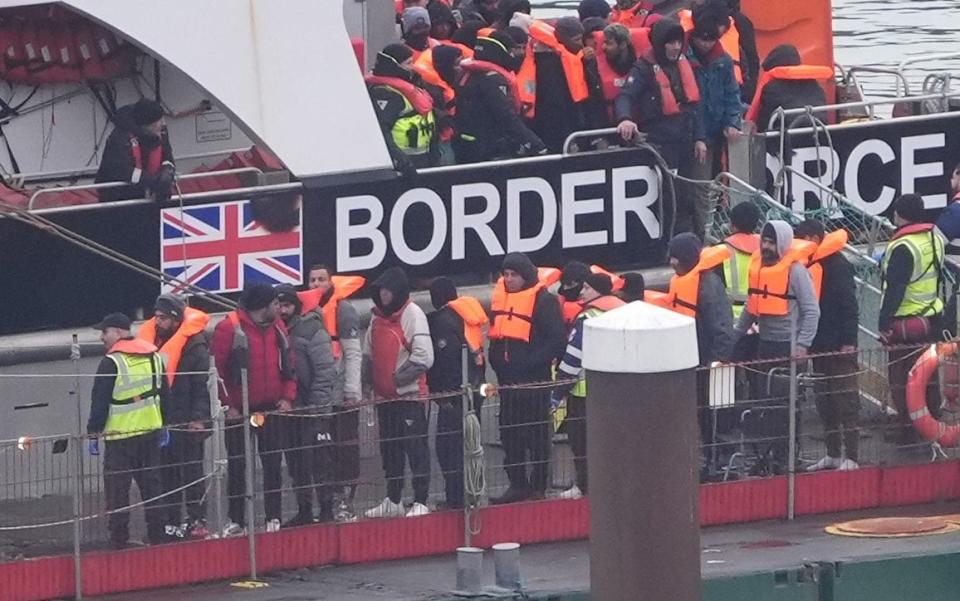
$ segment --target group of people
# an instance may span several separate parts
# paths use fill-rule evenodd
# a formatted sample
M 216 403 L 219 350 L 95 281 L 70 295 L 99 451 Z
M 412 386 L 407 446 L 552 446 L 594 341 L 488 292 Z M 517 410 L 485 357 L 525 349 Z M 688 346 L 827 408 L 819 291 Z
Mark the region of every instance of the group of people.
M 397 169 L 408 173 L 422 167 L 560 152 L 572 132 L 616 127 L 619 135 L 577 140 L 578 148 L 604 148 L 642 136 L 658 149 L 670 168 L 694 179 L 711 179 L 719 172 L 726 140 L 740 136 L 744 114 L 763 130 L 776 109 L 825 105 L 826 97 L 818 82 L 818 67 L 803 65 L 799 51 L 790 45 L 776 47 L 761 65 L 752 24 L 736 0 L 694 0 L 691 7 L 665 17 L 654 12 L 653 4 L 644 0 L 618 0 L 614 8 L 605 0 L 581 0 L 577 14 L 550 21 L 533 19 L 529 0 L 433 0 L 397 0 L 402 41 L 381 49 L 366 83 Z M 690 231 L 702 238 L 710 204 L 707 189 L 695 188 L 678 195 L 675 231 Z

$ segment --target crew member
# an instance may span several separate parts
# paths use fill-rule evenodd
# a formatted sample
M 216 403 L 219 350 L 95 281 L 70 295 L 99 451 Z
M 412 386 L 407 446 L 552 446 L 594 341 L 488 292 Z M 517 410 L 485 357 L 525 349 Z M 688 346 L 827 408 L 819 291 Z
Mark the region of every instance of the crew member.
M 535 41 L 534 52 L 526 57 L 518 75 L 521 97 L 531 109 L 527 114 L 533 131 L 542 139 L 550 153 L 561 153 L 568 134 L 585 129 L 583 106 L 589 95 L 584 63 L 583 26 L 577 18 L 571 16 L 558 19 L 554 28 L 542 21 L 535 21 L 530 29 L 530 36 Z M 589 55 L 592 59 L 594 53 L 590 50 Z
M 695 73 L 700 94 L 699 107 L 703 124 L 703 139 L 696 139 L 694 147 L 693 179 L 704 181 L 712 180 L 722 169 L 722 160 L 726 146 L 726 140 L 735 140 L 742 134 L 740 88 L 735 76 L 733 61 L 718 41 L 731 25 L 725 0 L 708 0 L 692 9 L 694 28 L 691 32 L 687 57 Z M 709 186 L 693 184 L 691 192 L 695 195 L 695 207 L 693 232 L 703 240 L 708 225 L 707 220 L 711 212 L 712 192 Z
M 513 252 L 505 256 L 500 277 L 495 287 L 491 304 L 492 324 L 488 332 L 490 362 L 500 385 L 515 385 L 550 381 L 552 362 L 563 354 L 565 339 L 562 315 L 557 300 L 538 279 L 537 269 L 525 254 Z M 551 424 L 549 391 L 534 389 L 500 390 L 500 432 L 505 454 L 504 462 L 510 486 L 503 495 L 491 501 L 495 503 L 506 503 L 544 497 L 547 484 Z
M 960 163 L 952 171 L 950 183 L 952 200 L 936 219 L 936 226 L 947 240 L 946 255 L 953 257 L 954 261 L 960 260 L 960 217 Z
M 752 390 L 766 398 L 770 394 L 765 394 L 767 373 L 772 369 L 787 364 L 783 359 L 789 357 L 801 358 L 806 356 L 816 334 L 820 311 L 811 276 L 805 265 L 816 248 L 811 242 L 794 241 L 792 229 L 786 222 L 773 220 L 766 223 L 761 232 L 760 251 L 752 256 L 749 268 L 749 284 L 747 305 L 734 326 L 739 336 L 745 333 L 756 323 L 758 327 L 758 359 L 770 361 L 757 366 Z M 775 473 L 785 473 L 788 447 L 787 438 L 788 416 L 784 413 L 763 423 L 772 442 L 761 454 L 760 470 Z M 785 405 L 785 400 L 770 399 L 765 403 L 780 402 Z
M 244 431 L 241 420 L 249 417 L 244 415 L 242 379 L 243 369 L 247 372 L 248 402 L 250 413 L 266 413 L 263 424 L 253 430 L 263 471 L 264 506 L 267 532 L 280 530 L 281 520 L 282 454 L 285 436 L 285 420 L 279 413 L 291 411 L 297 394 L 297 382 L 287 329 L 279 315 L 279 302 L 276 290 L 268 284 L 255 283 L 246 285 L 240 297 L 238 310 L 228 314 L 215 328 L 211 344 L 212 353 L 221 378 L 220 399 L 227 407 L 227 427 L 225 441 L 228 457 L 228 514 L 231 521 L 224 529 L 223 536 L 242 535 L 245 524 L 246 465 L 244 451 Z
M 108 527 L 111 546 L 118 549 L 126 548 L 129 540 L 129 510 L 117 511 L 130 505 L 130 482 L 136 481 L 142 499 L 147 500 L 145 513 L 148 541 L 155 544 L 167 541 L 159 496 L 162 492 L 160 448 L 162 427 L 161 402 L 167 391 L 162 359 L 154 345 L 131 336 L 131 322 L 124 314 L 112 313 L 94 327 L 102 332 L 100 338 L 108 352 L 99 365 L 91 396 L 91 408 L 86 432 L 92 437 L 90 444 L 92 454 L 99 454 L 98 437 L 104 438 L 104 482 L 107 511 L 116 511 L 108 515 Z
M 662 19 L 662 15 L 652 12 L 655 7 L 655 3 L 642 0 L 617 0 L 616 5 L 613 10 L 610 19 L 610 23 L 618 23 L 630 29 L 646 27 L 651 27 L 658 21 Z
M 390 44 L 378 53 L 372 74 L 366 77 L 368 89 L 389 150 L 398 170 L 409 174 L 413 169 L 434 166 L 438 160 L 437 141 L 433 97 L 419 85 L 420 78 L 413 71 L 413 52 L 404 44 Z
M 433 364 L 434 358 L 428 322 L 421 308 L 410 300 L 408 276 L 396 266 L 384 272 L 370 287 L 375 306 L 363 346 L 363 378 L 371 385 L 376 405 L 382 461 L 387 483 L 387 497 L 377 506 L 364 513 L 369 518 L 400 517 L 417 517 L 431 513 L 427 505 L 430 476 L 427 418 L 424 403 L 416 397 L 427 394 L 426 373 Z M 402 501 L 405 465 L 410 462 L 415 501 L 409 510 L 405 510 Z
M 894 202 L 894 222 L 898 229 L 888 245 L 881 265 L 883 273 L 883 290 L 878 322 L 878 328 L 882 341 L 892 348 L 888 348 L 888 377 L 891 395 L 900 423 L 898 442 L 905 445 L 917 442 L 917 435 L 911 425 L 911 419 L 907 411 L 905 389 L 909 373 L 914 361 L 908 360 L 915 352 L 914 348 L 903 349 L 903 345 L 935 342 L 943 330 L 944 303 L 940 293 L 946 241 L 940 231 L 927 219 L 922 198 L 915 194 L 904 194 Z M 931 414 L 937 419 L 940 415 L 939 395 L 928 392 L 928 406 Z
M 810 218 L 795 226 L 795 236 L 814 243 L 819 247 L 813 256 L 810 268 L 815 286 L 819 291 L 820 317 L 816 336 L 810 349 L 812 353 L 830 353 L 812 358 L 814 371 L 825 376 L 824 389 L 816 398 L 816 406 L 825 431 L 826 455 L 807 469 L 812 472 L 827 469 L 851 470 L 859 468 L 859 435 L 858 422 L 859 408 L 858 375 L 860 368 L 856 353 L 859 327 L 859 312 L 853 268 L 841 252 L 847 241 L 847 234 L 842 229 L 827 235 L 821 222 Z
M 638 123 L 642 124 L 648 141 L 657 146 L 670 169 L 678 169 L 681 175 L 689 175 L 692 169 L 694 140 L 704 139 L 702 120 L 698 107 L 700 96 L 693 70 L 688 61 L 683 55 L 684 32 L 675 19 L 663 19 L 656 23 L 651 31 L 652 52 L 645 54 L 635 64 L 615 103 L 615 117 L 620 135 L 629 142 L 640 133 Z M 677 210 L 674 221 L 676 231 L 690 231 L 693 225 L 693 202 L 686 193 L 677 197 Z
M 545 153 L 544 143 L 528 128 L 521 118 L 521 103 L 515 72 L 519 65 L 517 57 L 522 56 L 524 45 L 516 42 L 508 32 L 498 32 L 477 39 L 474 60 L 460 64 L 465 72 L 460 91 L 455 122 L 457 134 L 453 143 L 457 162 L 461 164 Z
M 333 394 L 333 408 L 334 465 L 336 472 L 336 481 L 343 491 L 334 517 L 340 522 L 356 520 L 353 504 L 360 476 L 359 420 L 360 411 L 362 350 L 359 336 L 360 328 L 360 317 L 355 307 L 346 300 L 362 288 L 366 282 L 362 276 L 335 276 L 326 265 L 318 264 L 310 268 L 308 276 L 308 290 L 300 293 L 304 312 L 317 311 L 322 316 L 326 330 L 332 338 L 332 349 L 335 361 L 335 384 Z
M 723 242 L 731 250 L 730 257 L 723 263 L 723 276 L 728 296 L 731 300 L 733 307 L 733 314 L 735 319 L 739 317 L 747 301 L 749 276 L 749 264 L 752 255 L 760 249 L 760 237 L 756 231 L 762 217 L 760 209 L 751 202 L 740 202 L 731 209 L 729 214 L 731 233 Z
M 482 328 L 489 322 L 486 313 L 477 299 L 467 296 L 459 296 L 453 281 L 445 277 L 438 277 L 430 285 L 431 302 L 436 310 L 427 315 L 435 359 L 433 365 L 427 373 L 427 383 L 431 393 L 453 393 L 448 397 L 437 400 L 438 407 L 436 445 L 437 459 L 443 473 L 446 508 L 462 508 L 464 500 L 463 461 L 464 454 L 463 437 L 463 397 L 460 391 L 464 381 L 462 348 L 467 348 L 467 380 L 476 390 L 483 381 L 485 373 L 485 359 L 483 351 Z M 473 410 L 479 419 L 483 397 L 475 394 Z
M 114 188 L 107 188 L 97 192 L 102 202 L 120 200 L 146 198 L 162 203 L 169 200 L 175 173 L 173 154 L 164 120 L 164 108 L 155 101 L 143 98 L 134 104 L 123 107 L 117 111 L 116 126 L 106 141 L 100 164 L 95 178 L 94 183 L 123 182 L 131 185 Z
M 331 338 L 325 327 L 320 312 L 312 311 L 302 314 L 302 303 L 293 285 L 284 284 L 277 287 L 280 316 L 288 330 L 294 357 L 294 364 L 297 381 L 297 394 L 294 404 L 294 414 L 287 419 L 287 449 L 284 453 L 294 486 L 298 509 L 297 514 L 281 526 L 287 528 L 313 523 L 313 498 L 315 490 L 319 509 L 318 521 L 324 522 L 333 520 L 334 471 L 333 466 L 333 396 L 336 371 Z
M 755 122 L 758 133 L 767 130 L 770 120 L 778 108 L 789 109 L 811 106 L 816 107 L 827 104 L 825 92 L 816 79 L 833 79 L 833 67 L 803 65 L 800 54 L 795 46 L 788 44 L 776 46 L 768 55 L 762 65 L 764 71 L 745 119 Z M 826 120 L 826 112 L 816 110 L 813 115 L 821 120 Z M 778 120 L 772 125 L 776 128 L 780 127 Z
M 166 381 L 169 389 L 162 403 L 162 415 L 169 432 L 169 442 L 162 450 L 164 491 L 172 491 L 192 483 L 189 487 L 165 498 L 163 504 L 166 510 L 166 533 L 177 537 L 205 538 L 210 534 L 206 525 L 204 469 L 204 442 L 208 435 L 206 426 L 210 419 L 210 398 L 208 386 L 209 350 L 205 333 L 210 316 L 202 311 L 187 307 L 184 298 L 170 294 L 163 294 L 156 299 L 154 317 L 143 323 L 136 337 L 158 347 L 165 364 Z M 188 521 L 182 522 L 181 504 L 185 504 Z
M 576 483 L 568 489 L 560 493 L 559 498 L 577 499 L 588 493 L 587 462 L 587 433 L 586 429 L 587 407 L 587 388 L 585 374 L 582 364 L 584 321 L 625 304 L 623 300 L 612 295 L 612 280 L 607 274 L 595 273 L 587 276 L 580 289 L 580 300 L 583 308 L 574 322 L 564 354 L 557 370 L 557 379 L 576 379 L 574 385 L 554 390 L 551 394 L 551 407 L 555 409 L 563 402 L 563 388 L 567 389 L 565 425 L 574 457 L 574 463 L 576 474 Z

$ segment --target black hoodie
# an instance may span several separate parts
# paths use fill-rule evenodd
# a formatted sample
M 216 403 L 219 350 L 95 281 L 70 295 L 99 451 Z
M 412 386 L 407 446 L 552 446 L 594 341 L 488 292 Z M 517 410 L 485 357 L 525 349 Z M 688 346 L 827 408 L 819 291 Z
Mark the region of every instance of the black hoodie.
M 543 381 L 549 380 L 551 376 L 551 364 L 564 353 L 566 345 L 565 327 L 558 299 L 545 288 L 538 292 L 534 307 L 529 342 L 507 339 L 491 340 L 489 347 L 489 360 L 501 384 Z M 538 283 L 537 269 L 525 254 L 519 253 L 508 253 L 503 262 L 502 269 L 509 269 L 520 273 L 525 282 L 523 290 L 531 288 Z
M 408 277 L 400 267 L 392 267 L 387 270 L 369 286 L 374 304 L 384 316 L 390 316 L 402 307 L 409 300 L 410 290 Z M 379 295 L 382 288 L 388 290 L 394 295 L 390 304 L 384 306 Z
M 824 91 L 815 80 L 773 80 L 765 86 L 762 92 L 759 111 L 756 124 L 758 131 L 765 131 L 772 116 L 779 106 L 785 109 L 798 108 L 809 106 L 821 106 L 826 104 L 826 97 Z M 763 69 L 767 71 L 780 66 L 795 66 L 801 64 L 801 57 L 796 47 L 787 43 L 774 48 L 767 56 L 763 63 Z M 815 116 L 822 120 L 826 117 L 825 113 L 816 112 Z M 789 122 L 794 117 L 787 117 Z
M 106 141 L 101 161 L 95 179 L 95 183 L 118 182 L 131 182 L 130 186 L 101 190 L 98 195 L 101 202 L 130 199 L 140 199 L 145 197 L 147 190 L 151 189 L 155 182 L 155 178 L 145 173 L 137 174 L 131 146 L 131 135 L 138 139 L 141 151 L 142 161 L 146 164 L 149 153 L 159 145 L 162 145 L 162 161 L 173 162 L 173 154 L 166 128 L 159 138 L 144 135 L 134 122 L 132 117 L 133 105 L 126 105 L 117 110 L 113 118 L 115 127 Z

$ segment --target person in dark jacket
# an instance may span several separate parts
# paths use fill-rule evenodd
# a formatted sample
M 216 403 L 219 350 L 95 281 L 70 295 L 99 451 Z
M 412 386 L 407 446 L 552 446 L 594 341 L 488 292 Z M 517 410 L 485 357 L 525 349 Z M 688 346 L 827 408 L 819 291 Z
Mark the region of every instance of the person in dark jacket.
M 645 56 L 636 62 L 614 105 L 615 118 L 620 135 L 629 142 L 642 131 L 649 142 L 658 148 L 668 166 L 683 176 L 691 175 L 694 158 L 694 140 L 705 140 L 698 102 L 690 99 L 682 84 L 679 61 L 686 60 L 682 53 L 685 36 L 682 28 L 675 18 L 659 20 L 653 27 L 650 36 L 654 56 Z M 689 194 L 679 194 L 676 199 L 676 213 L 674 217 L 674 232 L 693 230 L 693 200 Z M 655 72 L 655 67 L 667 75 L 672 93 L 681 110 L 676 114 L 664 115 L 663 97 Z
M 954 262 L 960 260 L 960 164 L 957 164 L 951 172 L 950 187 L 950 202 L 938 215 L 935 224 L 947 240 L 946 254 L 952 258 Z
M 585 129 L 585 123 L 582 102 L 575 102 L 571 95 L 569 82 L 558 52 L 545 46 L 537 46 L 534 54 L 536 69 L 536 99 L 534 116 L 530 123 L 532 129 L 543 141 L 550 153 L 557 154 L 562 152 L 564 143 L 569 134 Z M 575 55 L 582 50 L 584 30 L 582 25 L 576 17 L 568 16 L 556 20 L 554 35 L 567 51 Z M 592 61 L 595 70 L 596 60 L 591 50 L 588 62 Z
M 825 92 L 816 80 L 772 80 L 762 90 L 756 126 L 759 132 L 766 131 L 769 123 L 777 108 L 790 109 L 808 106 L 822 106 L 827 104 Z M 800 53 L 794 45 L 784 44 L 773 48 L 763 61 L 762 66 L 766 72 L 781 66 L 794 66 L 802 64 Z M 821 111 L 813 114 L 822 121 L 826 118 L 826 114 Z M 779 122 L 775 122 L 772 127 L 779 128 Z
M 743 77 L 743 83 L 741 87 L 741 99 L 743 103 L 750 104 L 755 93 L 760 71 L 760 61 L 757 48 L 755 27 L 751 19 L 741 10 L 741 0 L 726 0 L 728 6 L 736 28 L 739 34 L 740 50 L 740 64 Z
M 444 1 L 436 1 L 430 3 L 427 8 L 431 25 L 430 37 L 437 40 L 450 40 L 459 29 L 459 25 L 450 7 Z
M 503 261 L 500 282 L 506 293 L 503 307 L 492 302 L 492 324 L 489 332 L 489 360 L 500 385 L 525 384 L 551 381 L 551 365 L 564 353 L 566 338 L 559 302 L 546 288 L 532 289 L 539 285 L 537 269 L 526 255 L 514 252 L 507 254 Z M 548 481 L 548 468 L 551 427 L 549 389 L 517 390 L 500 391 L 500 432 L 505 454 L 504 462 L 510 485 L 506 492 L 491 502 L 506 503 L 544 497 Z M 514 294 L 535 294 L 533 310 L 530 320 L 509 318 L 512 305 L 510 297 Z M 526 342 L 523 336 L 519 329 L 526 330 Z M 528 464 L 531 468 L 528 479 Z
M 416 169 L 435 166 L 439 159 L 438 140 L 433 111 L 426 116 L 417 114 L 409 99 L 396 87 L 380 84 L 374 85 L 368 84 L 369 93 L 389 151 L 396 167 L 401 173 L 410 174 Z M 406 44 L 390 44 L 377 54 L 372 76 L 391 78 L 410 84 L 423 91 L 421 78 L 413 69 L 413 51 Z M 399 142 L 395 136 L 395 127 L 401 119 L 416 119 L 416 127 L 411 126 Z
M 691 33 L 687 57 L 694 69 L 700 93 L 699 108 L 703 125 L 703 139 L 697 139 L 694 147 L 695 159 L 693 163 L 692 178 L 698 180 L 711 180 L 722 170 L 722 159 L 726 145 L 726 140 L 739 138 L 742 129 L 741 116 L 740 88 L 735 75 L 733 60 L 724 50 L 719 40 L 729 29 L 728 10 L 724 0 L 709 0 L 703 4 L 695 6 L 693 10 L 694 29 Z M 692 185 L 689 193 L 695 194 L 695 204 L 693 232 L 703 240 L 711 207 L 711 189 L 704 185 Z
M 826 375 L 825 388 L 817 397 L 816 406 L 826 434 L 826 456 L 807 469 L 812 472 L 827 469 L 851 470 L 859 468 L 859 433 L 858 424 L 859 410 L 858 373 L 860 368 L 856 352 L 859 332 L 859 312 L 853 268 L 841 252 L 836 252 L 818 261 L 822 269 L 822 281 L 820 289 L 820 317 L 816 336 L 810 348 L 811 353 L 832 353 L 828 356 L 814 356 L 813 361 L 814 372 Z M 826 234 L 822 222 L 808 218 L 795 227 L 795 236 L 818 244 L 822 243 Z
M 431 302 L 435 310 L 427 315 L 434 351 L 434 364 L 427 373 L 427 381 L 430 392 L 455 392 L 450 397 L 436 400 L 438 407 L 436 443 L 436 453 L 444 478 L 446 508 L 462 508 L 464 501 L 463 464 L 463 397 L 459 392 L 463 383 L 463 347 L 468 347 L 468 381 L 476 388 L 484 381 L 485 363 L 481 348 L 476 351 L 470 349 L 465 334 L 465 319 L 451 304 L 459 298 L 454 282 L 447 277 L 438 277 L 430 285 Z M 473 410 L 479 418 L 483 397 L 475 394 Z
M 119 108 L 114 118 L 115 128 L 107 139 L 94 183 L 122 182 L 131 184 L 127 186 L 100 190 L 98 194 L 101 202 L 147 198 L 162 203 L 169 200 L 175 172 L 173 154 L 164 120 L 164 108 L 155 101 L 143 98 L 134 104 Z
M 231 427 L 224 433 L 228 456 L 228 514 L 231 521 L 224 529 L 223 536 L 234 536 L 242 533 L 245 525 L 245 506 L 244 499 L 246 482 L 243 428 L 239 427 L 243 418 L 242 370 L 247 369 L 249 411 L 268 413 L 263 425 L 253 430 L 263 471 L 264 504 L 267 532 L 279 531 L 282 506 L 282 455 L 285 431 L 282 417 L 276 412 L 290 412 L 297 395 L 297 382 L 293 364 L 294 360 L 286 327 L 279 317 L 279 302 L 276 291 L 268 284 L 253 283 L 246 286 L 241 294 L 237 311 L 229 314 L 215 328 L 210 348 L 222 380 L 220 394 L 221 402 L 227 406 L 227 422 Z
M 207 424 L 210 419 L 210 397 L 208 387 L 209 351 L 205 330 L 210 316 L 193 308 L 188 311 L 184 298 L 170 294 L 163 294 L 156 299 L 154 317 L 141 326 L 137 336 L 157 346 L 166 357 L 168 393 L 163 399 L 162 412 L 164 424 L 169 426 L 169 443 L 160 451 L 164 466 L 163 483 L 165 492 L 178 489 L 192 482 L 196 484 L 164 498 L 166 534 L 178 537 L 205 538 L 210 534 L 206 526 L 205 485 L 203 479 L 204 441 L 208 437 Z M 182 521 L 181 504 L 185 505 L 188 521 Z
M 329 521 L 333 519 L 334 472 L 333 467 L 333 398 L 336 370 L 331 339 L 319 314 L 315 310 L 301 316 L 302 304 L 293 285 L 277 285 L 280 315 L 289 332 L 297 383 L 297 396 L 294 403 L 294 414 L 287 418 L 287 448 L 284 453 L 294 486 L 298 509 L 298 513 L 281 527 L 294 527 L 314 522 L 312 503 L 315 489 L 319 508 L 318 521 Z
M 464 0 L 455 5 L 454 10 L 455 14 L 459 12 L 463 24 L 474 23 L 478 24 L 482 27 L 491 26 L 496 22 L 499 16 L 499 0 Z
M 521 119 L 519 105 L 514 96 L 514 86 L 503 75 L 493 70 L 486 71 L 478 70 L 467 72 L 459 94 L 457 112 L 455 121 L 457 134 L 453 143 L 457 162 L 462 164 L 496 159 L 539 154 L 545 151 L 544 143 Z M 478 38 L 475 48 L 475 60 L 489 62 L 514 73 L 519 66 L 518 55 L 522 55 L 523 45 L 517 43 L 509 33 L 496 31 L 487 38 Z

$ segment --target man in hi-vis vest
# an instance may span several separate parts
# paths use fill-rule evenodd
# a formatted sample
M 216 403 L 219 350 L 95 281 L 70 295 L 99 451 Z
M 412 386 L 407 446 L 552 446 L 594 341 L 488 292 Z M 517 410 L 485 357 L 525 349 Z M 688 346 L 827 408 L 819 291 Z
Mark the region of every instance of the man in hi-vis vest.
M 99 454 L 98 437 L 104 438 L 104 483 L 108 512 L 130 505 L 130 481 L 136 481 L 142 499 L 146 500 L 147 535 L 150 543 L 165 543 L 163 517 L 158 510 L 161 500 L 156 498 L 162 491 L 160 464 L 161 435 L 163 424 L 161 414 L 161 399 L 166 393 L 163 362 L 154 344 L 131 336 L 131 322 L 125 314 L 112 313 L 94 327 L 102 332 L 101 339 L 108 352 L 98 366 L 91 397 L 91 407 L 87 430 L 91 436 L 90 449 L 92 454 Z M 129 511 L 109 514 L 108 523 L 111 545 L 115 548 L 126 548 L 129 537 Z

